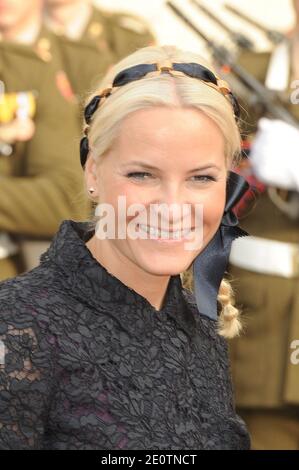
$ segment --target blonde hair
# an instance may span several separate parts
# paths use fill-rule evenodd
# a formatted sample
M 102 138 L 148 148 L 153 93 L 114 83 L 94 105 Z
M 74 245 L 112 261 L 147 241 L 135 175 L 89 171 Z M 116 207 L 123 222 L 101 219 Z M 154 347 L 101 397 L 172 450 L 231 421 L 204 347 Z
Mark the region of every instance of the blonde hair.
M 181 74 L 175 75 L 155 72 L 147 74 L 142 80 L 134 81 L 118 88 L 116 94 L 113 90 L 109 98 L 105 98 L 93 115 L 88 131 L 90 157 L 97 161 L 109 150 L 117 137 L 122 122 L 130 114 L 135 111 L 155 106 L 180 107 L 191 107 L 202 111 L 216 123 L 222 132 L 225 143 L 225 156 L 227 167 L 237 163 L 240 155 L 240 131 L 236 123 L 231 103 L 224 95 L 200 80 Z M 86 101 L 86 105 L 102 90 L 111 86 L 114 78 L 120 71 L 138 64 L 174 62 L 179 63 L 193 62 L 202 64 L 213 71 L 210 65 L 200 56 L 192 52 L 181 50 L 174 46 L 152 46 L 140 49 L 119 62 L 110 69 L 95 91 L 89 95 Z M 222 307 L 218 322 L 218 333 L 228 339 L 240 333 L 241 328 L 238 309 L 234 306 L 234 301 L 232 289 L 228 280 L 222 279 L 218 295 L 218 300 Z M 193 291 L 193 282 L 192 273 L 190 269 L 181 275 L 184 287 Z

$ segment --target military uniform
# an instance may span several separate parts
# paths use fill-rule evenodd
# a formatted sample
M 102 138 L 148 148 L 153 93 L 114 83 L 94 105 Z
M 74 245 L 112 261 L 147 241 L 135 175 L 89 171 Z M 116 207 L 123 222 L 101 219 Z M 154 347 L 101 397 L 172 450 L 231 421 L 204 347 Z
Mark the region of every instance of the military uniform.
M 61 48 L 69 78 L 76 93 L 83 99 L 97 85 L 107 70 L 108 67 L 138 49 L 155 43 L 155 38 L 144 20 L 131 14 L 117 13 L 108 13 L 93 7 L 91 15 L 84 31 L 80 39 L 74 40 L 69 39 L 61 35 L 60 40 Z
M 79 219 L 87 215 L 88 207 L 85 201 L 78 196 L 83 190 L 82 172 L 79 163 L 78 151 L 79 133 L 77 113 L 78 105 L 68 79 L 65 73 L 57 38 L 43 28 L 35 44 L 30 46 L 0 40 L 0 79 L 4 84 L 4 93 L 32 92 L 36 101 L 36 111 L 33 118 L 35 122 L 35 131 L 32 139 L 26 142 L 14 142 L 12 154 L 0 154 L 0 234 L 9 234 L 11 242 L 18 247 L 17 253 L 13 254 L 13 250 L 6 250 L 6 245 L 2 246 L 0 236 L 0 280 L 15 275 L 26 268 L 21 247 L 29 246 L 32 240 L 48 242 L 57 230 L 61 220 L 70 218 Z
M 256 272 L 230 263 L 229 271 L 236 293 L 236 300 L 243 313 L 244 335 L 233 340 L 230 347 L 233 377 L 235 387 L 236 403 L 252 434 L 253 448 L 299 448 L 299 365 L 292 364 L 290 359 L 292 351 L 291 342 L 299 338 L 299 282 L 298 275 L 292 278 L 283 277 Z M 266 239 L 299 244 L 299 220 L 292 220 L 273 203 L 266 189 L 259 197 L 253 210 L 241 220 L 240 225 L 252 235 Z M 271 55 L 267 53 L 255 54 L 251 52 L 244 52 L 239 58 L 239 63 L 264 84 Z M 299 106 L 289 102 L 286 107 L 299 122 Z M 285 91 L 289 95 L 294 91 L 291 87 L 292 70 L 290 70 L 289 89 Z M 254 124 L 254 117 L 251 113 L 248 119 L 252 128 Z

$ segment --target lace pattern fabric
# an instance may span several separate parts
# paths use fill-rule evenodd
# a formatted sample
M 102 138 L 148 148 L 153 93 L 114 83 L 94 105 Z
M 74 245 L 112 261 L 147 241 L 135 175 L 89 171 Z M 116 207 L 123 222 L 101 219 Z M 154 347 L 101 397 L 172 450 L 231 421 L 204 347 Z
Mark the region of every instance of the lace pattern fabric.
M 32 271 L 16 278 L 0 283 L 0 339 L 5 347 L 4 363 L 0 367 L 0 449 L 174 449 L 247 449 L 251 446 L 245 424 L 235 413 L 226 341 L 216 333 L 215 322 L 199 314 L 194 297 L 182 288 L 180 276 L 171 276 L 163 308 L 157 312 L 147 300 L 112 275 L 92 257 L 84 242 L 87 224 L 64 220 L 47 252 L 42 256 L 40 265 Z

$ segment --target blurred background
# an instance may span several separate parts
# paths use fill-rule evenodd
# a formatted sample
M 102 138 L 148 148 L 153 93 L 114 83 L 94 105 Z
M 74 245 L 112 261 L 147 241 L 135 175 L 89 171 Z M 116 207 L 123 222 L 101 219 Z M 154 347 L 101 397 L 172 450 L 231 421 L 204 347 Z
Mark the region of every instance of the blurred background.
M 120 10 L 134 13 L 146 19 L 155 33 L 159 44 L 174 44 L 181 47 L 201 52 L 203 54 L 207 53 L 203 42 L 199 40 L 195 34 L 185 28 L 183 24 L 171 13 L 166 5 L 164 0 L 153 0 L 149 1 L 145 0 L 95 0 L 95 4 L 104 8 L 115 11 Z M 249 1 L 243 0 L 230 0 L 226 2 L 254 18 L 261 20 L 263 24 L 269 28 L 286 32 L 293 27 L 295 19 L 291 0 L 253 0 Z M 254 41 L 258 50 L 263 50 L 271 48 L 271 44 L 265 37 L 265 36 L 252 27 L 229 12 L 224 9 L 224 0 L 213 0 L 213 3 L 206 0 L 201 3 L 206 5 L 223 19 L 229 27 L 245 33 Z M 190 15 L 193 21 L 205 30 L 209 31 L 219 41 L 227 41 L 227 34 L 210 20 L 187 0 L 176 0 L 174 3 L 185 12 Z

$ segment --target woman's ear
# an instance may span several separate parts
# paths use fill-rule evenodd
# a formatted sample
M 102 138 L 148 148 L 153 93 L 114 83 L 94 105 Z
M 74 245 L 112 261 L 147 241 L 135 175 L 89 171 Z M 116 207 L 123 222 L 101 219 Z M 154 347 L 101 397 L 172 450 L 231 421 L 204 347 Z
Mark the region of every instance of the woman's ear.
M 97 171 L 96 163 L 93 158 L 89 155 L 86 162 L 84 171 L 85 173 L 85 177 L 86 187 L 89 194 L 90 196 L 91 194 L 93 198 L 97 196 L 98 196 L 97 174 L 96 169 Z

